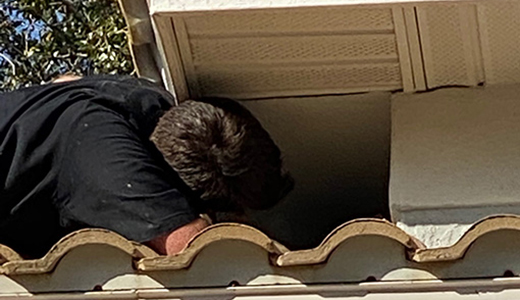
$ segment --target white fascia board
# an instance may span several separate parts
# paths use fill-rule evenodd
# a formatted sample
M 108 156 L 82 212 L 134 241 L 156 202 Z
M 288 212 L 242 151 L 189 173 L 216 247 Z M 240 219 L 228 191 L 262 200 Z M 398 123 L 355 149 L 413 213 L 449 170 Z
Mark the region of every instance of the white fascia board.
M 340 6 L 353 5 L 382 5 L 405 4 L 439 3 L 443 2 L 447 3 L 474 2 L 478 2 L 478 0 L 329 0 L 325 1 L 321 0 L 279 0 L 275 1 L 271 0 L 208 0 L 204 1 L 196 0 L 149 0 L 150 10 L 150 14 L 161 13 L 174 13 L 204 11 L 238 10 L 257 9 L 291 8 L 306 7 Z M 497 1 L 512 1 L 510 0 L 486 0 L 486 2 Z
M 302 285 L 282 286 L 241 287 L 219 288 L 187 289 L 170 290 L 162 289 L 90 292 L 84 293 L 44 294 L 29 294 L 29 293 L 0 296 L 2 300 L 12 299 L 53 300 L 80 300 L 123 299 L 127 300 L 142 299 L 211 299 L 215 298 L 240 299 L 300 299 L 304 300 L 317 299 L 323 299 L 323 295 L 337 299 L 359 299 L 359 295 L 363 295 L 363 299 L 372 300 L 382 300 L 395 299 L 404 300 L 425 299 L 429 300 L 458 299 L 475 299 L 475 296 L 483 300 L 516 299 L 520 298 L 520 278 L 505 278 L 501 279 L 490 279 L 443 281 L 438 280 L 430 281 L 417 281 L 382 283 L 378 282 L 355 284 L 337 284 L 308 286 Z

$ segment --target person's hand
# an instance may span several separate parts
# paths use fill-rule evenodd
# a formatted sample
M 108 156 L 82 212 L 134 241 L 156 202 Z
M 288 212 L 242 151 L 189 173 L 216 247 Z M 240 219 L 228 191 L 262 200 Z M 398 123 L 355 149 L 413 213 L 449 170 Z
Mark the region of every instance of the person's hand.
M 174 255 L 184 250 L 190 240 L 198 233 L 210 224 L 206 220 L 202 218 L 198 218 L 190 223 L 178 228 L 170 233 L 160 236 L 144 244 L 150 247 L 157 252 L 162 255 Z

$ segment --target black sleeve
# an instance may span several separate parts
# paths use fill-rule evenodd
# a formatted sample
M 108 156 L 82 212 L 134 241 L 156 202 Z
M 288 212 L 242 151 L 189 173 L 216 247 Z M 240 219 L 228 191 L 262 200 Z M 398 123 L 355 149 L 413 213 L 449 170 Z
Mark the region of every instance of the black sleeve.
M 84 227 L 98 227 L 112 230 L 130 239 L 140 242 L 148 241 L 188 223 L 197 218 L 197 214 L 191 203 L 188 189 L 149 141 L 143 141 L 128 122 L 116 112 L 102 106 L 90 103 L 84 110 L 76 121 L 75 128 L 68 140 L 62 163 L 57 191 L 57 205 L 60 211 L 62 225 L 73 224 L 80 224 Z

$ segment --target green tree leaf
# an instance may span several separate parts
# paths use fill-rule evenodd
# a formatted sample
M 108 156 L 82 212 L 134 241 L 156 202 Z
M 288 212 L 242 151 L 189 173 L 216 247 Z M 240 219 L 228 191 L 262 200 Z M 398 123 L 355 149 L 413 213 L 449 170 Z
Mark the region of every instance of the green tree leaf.
M 11 90 L 25 86 L 47 82 L 61 74 L 72 73 L 81 75 L 102 74 L 134 74 L 134 68 L 128 47 L 127 28 L 116 0 L 4 0 L 0 5 L 0 90 L 4 91 Z

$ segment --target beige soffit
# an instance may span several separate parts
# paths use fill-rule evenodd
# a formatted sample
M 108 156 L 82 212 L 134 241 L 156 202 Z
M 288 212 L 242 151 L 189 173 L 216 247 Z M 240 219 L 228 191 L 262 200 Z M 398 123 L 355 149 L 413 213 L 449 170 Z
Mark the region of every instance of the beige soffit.
M 69 252 L 74 249 L 85 245 L 108 245 L 123 251 L 134 259 L 136 269 L 143 272 L 187 269 L 204 248 L 215 242 L 229 240 L 237 240 L 246 242 L 256 245 L 265 250 L 273 265 L 280 267 L 312 265 L 326 262 L 333 251 L 342 243 L 351 238 L 370 235 L 381 236 L 395 241 L 407 248 L 410 260 L 419 263 L 425 263 L 461 260 L 472 244 L 485 235 L 492 232 L 503 230 L 511 230 L 520 231 L 520 216 L 500 215 L 486 218 L 475 224 L 457 243 L 450 247 L 433 249 L 425 249 L 421 243 L 391 223 L 380 219 L 359 219 L 348 222 L 340 226 L 327 236 L 319 246 L 313 249 L 296 251 L 289 251 L 286 247 L 271 239 L 257 229 L 242 224 L 230 223 L 217 224 L 207 228 L 195 237 L 184 251 L 174 256 L 160 256 L 148 247 L 128 240 L 113 232 L 101 229 L 85 229 L 71 233 L 56 243 L 46 255 L 39 259 L 24 260 L 14 250 L 0 244 L 0 257 L 4 263 L 0 265 L 0 274 L 9 275 L 40 274 L 52 272 L 61 259 Z
M 145 6 L 145 0 L 120 0 L 130 28 L 131 46 L 139 75 L 147 73 L 147 69 L 159 72 L 169 90 L 175 93 L 180 101 L 200 96 L 223 96 L 243 99 L 356 93 L 380 90 L 414 92 L 446 86 L 476 86 L 483 83 L 494 84 L 518 82 L 520 77 L 519 56 L 516 51 L 520 44 L 517 33 L 520 27 L 516 21 L 520 8 L 520 2 L 516 0 L 279 0 L 207 0 L 147 0 L 147 8 L 136 10 L 132 7 Z
M 334 6 L 354 5 L 405 4 L 440 3 L 454 3 L 473 2 L 476 0 L 325 0 L 279 0 L 275 1 L 269 0 L 251 0 L 247 1 L 239 0 L 229 0 L 225 1 L 219 0 L 209 0 L 205 1 L 191 0 L 151 0 L 152 6 L 152 12 L 191 11 L 210 11 L 233 10 L 256 9 L 290 8 L 299 7 Z

